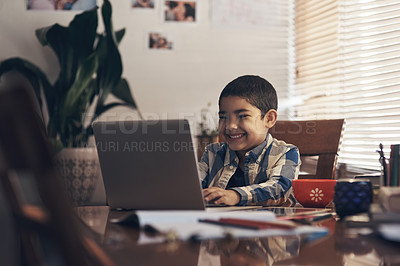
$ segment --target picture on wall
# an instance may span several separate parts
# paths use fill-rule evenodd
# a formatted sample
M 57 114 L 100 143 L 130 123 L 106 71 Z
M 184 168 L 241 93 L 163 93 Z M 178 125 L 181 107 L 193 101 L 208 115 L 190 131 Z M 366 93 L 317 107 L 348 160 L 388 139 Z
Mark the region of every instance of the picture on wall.
M 140 9 L 141 8 L 145 8 L 154 9 L 155 5 L 154 4 L 154 0 L 132 0 L 132 8 L 136 8 Z
M 27 0 L 27 9 L 30 10 L 71 10 L 82 11 L 91 9 L 95 7 L 96 7 L 96 0 Z
M 173 48 L 174 43 L 171 36 L 168 35 L 164 33 L 156 32 L 149 32 L 148 35 L 148 48 L 150 49 L 163 50 L 172 50 Z
M 173 21 L 178 22 L 195 22 L 197 18 L 196 15 L 196 1 L 164 1 L 164 21 L 169 22 Z

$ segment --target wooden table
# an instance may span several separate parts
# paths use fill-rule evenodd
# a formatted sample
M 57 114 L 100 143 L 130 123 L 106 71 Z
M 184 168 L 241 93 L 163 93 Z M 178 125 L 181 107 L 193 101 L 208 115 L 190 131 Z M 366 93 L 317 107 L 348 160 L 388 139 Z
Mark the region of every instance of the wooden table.
M 160 239 L 142 231 L 136 227 L 113 224 L 108 222 L 110 218 L 119 216 L 122 212 L 112 211 L 106 206 L 87 207 L 89 206 L 76 208 L 79 217 L 96 232 L 107 250 L 119 265 L 238 265 L 383 265 L 400 265 L 400 243 L 385 240 L 372 230 L 365 228 L 348 228 L 345 223 L 334 217 L 315 225 L 328 227 L 330 231 L 329 235 L 313 240 L 308 236 L 280 236 L 246 239 L 238 239 L 230 238 L 218 240 L 210 240 L 198 242 L 182 241 L 177 240 L 166 242 L 164 238 Z

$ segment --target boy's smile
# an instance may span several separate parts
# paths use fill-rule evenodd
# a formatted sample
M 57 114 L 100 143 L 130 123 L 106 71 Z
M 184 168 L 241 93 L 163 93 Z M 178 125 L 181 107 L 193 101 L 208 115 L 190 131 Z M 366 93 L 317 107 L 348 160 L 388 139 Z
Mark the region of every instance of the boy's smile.
M 236 96 L 228 96 L 222 98 L 220 102 L 219 121 L 219 131 L 232 150 L 237 151 L 243 151 L 244 153 L 252 149 L 260 144 L 265 140 L 268 130 L 269 125 L 267 115 L 261 118 L 261 110 L 249 103 L 246 99 Z

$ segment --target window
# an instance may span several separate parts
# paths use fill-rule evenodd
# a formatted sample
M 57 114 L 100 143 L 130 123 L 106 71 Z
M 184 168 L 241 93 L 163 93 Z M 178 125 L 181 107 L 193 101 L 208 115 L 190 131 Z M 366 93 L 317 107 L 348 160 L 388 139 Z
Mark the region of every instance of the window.
M 386 157 L 390 155 L 390 144 L 400 143 L 400 2 L 393 0 L 328 0 L 324 1 L 312 0 L 296 1 L 296 19 L 295 23 L 296 41 L 296 58 L 297 74 L 295 87 L 296 91 L 295 97 L 301 101 L 295 108 L 295 117 L 299 119 L 317 119 L 346 118 L 346 123 L 341 150 L 339 157 L 339 162 L 359 168 L 378 170 L 380 168 L 377 150 L 380 142 L 384 145 Z

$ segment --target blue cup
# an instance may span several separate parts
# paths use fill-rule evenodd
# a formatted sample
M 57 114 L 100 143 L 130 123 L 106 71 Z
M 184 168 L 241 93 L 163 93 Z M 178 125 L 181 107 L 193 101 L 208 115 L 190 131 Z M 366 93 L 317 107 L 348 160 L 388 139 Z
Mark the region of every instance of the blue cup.
M 335 187 L 335 191 L 334 200 L 335 210 L 339 217 L 342 218 L 346 216 L 366 212 L 368 212 L 372 199 L 373 194 L 371 182 L 367 179 L 338 179 Z

